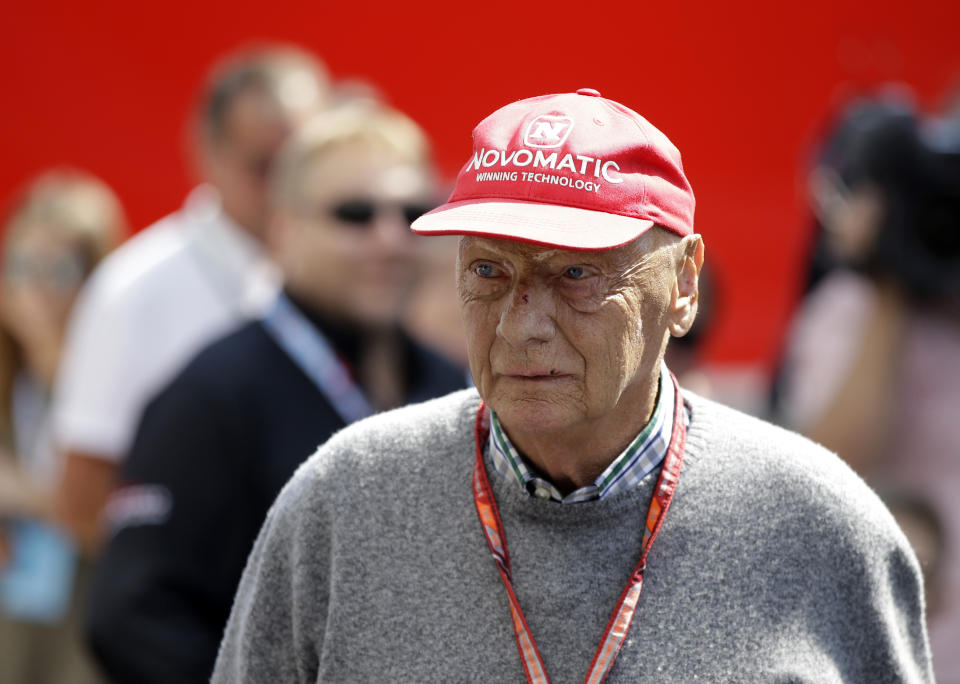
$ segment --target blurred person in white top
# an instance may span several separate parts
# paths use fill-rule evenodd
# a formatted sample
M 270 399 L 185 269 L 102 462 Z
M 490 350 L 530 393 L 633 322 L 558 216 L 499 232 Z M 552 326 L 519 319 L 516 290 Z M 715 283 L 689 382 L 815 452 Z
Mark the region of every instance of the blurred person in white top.
M 288 46 L 249 48 L 231 55 L 213 69 L 196 109 L 194 141 L 198 169 L 204 183 L 189 195 L 183 208 L 153 224 L 117 250 L 95 271 L 80 296 L 72 316 L 54 392 L 53 416 L 55 441 L 65 460 L 57 500 L 59 516 L 84 548 L 93 550 L 99 541 L 101 511 L 113 485 L 116 470 L 128 450 L 145 404 L 203 347 L 271 300 L 279 281 L 261 246 L 267 213 L 267 176 L 275 154 L 294 127 L 326 106 L 330 83 L 324 67 L 312 55 Z
M 52 493 L 57 483 L 59 465 L 50 436 L 49 391 L 59 363 L 67 319 L 82 284 L 99 261 L 119 243 L 127 229 L 123 209 L 111 189 L 89 173 L 71 168 L 55 168 L 32 179 L 13 200 L 4 224 L 0 268 L 0 682 L 7 684 L 91 684 L 99 680 L 80 637 L 80 619 L 87 567 L 77 561 L 74 547 L 52 522 Z

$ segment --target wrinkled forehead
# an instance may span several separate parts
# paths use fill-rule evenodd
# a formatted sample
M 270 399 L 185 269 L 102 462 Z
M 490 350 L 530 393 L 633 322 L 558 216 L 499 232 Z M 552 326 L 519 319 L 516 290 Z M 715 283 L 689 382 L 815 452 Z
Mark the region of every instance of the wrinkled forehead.
M 461 236 L 460 242 L 461 250 L 478 250 L 491 252 L 505 256 L 511 256 L 534 262 L 541 262 L 565 254 L 573 253 L 573 250 L 566 250 L 549 246 L 506 239 L 469 235 Z

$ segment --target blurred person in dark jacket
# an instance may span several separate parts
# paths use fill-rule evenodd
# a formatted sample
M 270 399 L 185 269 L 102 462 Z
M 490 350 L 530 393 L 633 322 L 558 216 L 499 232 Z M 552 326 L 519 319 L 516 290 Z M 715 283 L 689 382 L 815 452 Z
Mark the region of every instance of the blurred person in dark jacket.
M 960 404 L 960 139 L 954 122 L 920 120 L 909 107 L 893 101 L 860 103 L 842 121 L 812 179 L 815 203 L 824 231 L 825 251 L 835 264 L 809 293 L 793 323 L 782 380 L 782 414 L 787 423 L 832 449 L 879 489 L 927 501 L 943 533 L 945 557 L 929 580 L 936 585 L 929 594 L 938 597 L 930 612 L 930 634 L 935 672 L 941 681 L 960 681 L 960 658 L 955 646 L 960 636 L 960 505 L 956 493 L 960 487 L 960 424 L 956 407 Z
M 440 396 L 464 385 L 465 372 L 413 341 L 399 324 L 418 261 L 419 237 L 409 234 L 408 223 L 429 208 L 435 195 L 427 142 L 421 130 L 403 114 L 370 103 L 333 110 L 315 119 L 293 137 L 280 158 L 274 183 L 277 209 L 269 234 L 270 249 L 284 276 L 285 288 L 260 320 L 245 325 L 205 349 L 148 406 L 122 474 L 123 483 L 106 508 L 112 535 L 97 571 L 91 600 L 90 637 L 98 658 L 112 682 L 208 682 L 243 566 L 271 502 L 298 465 L 335 431 L 378 410 Z
M 95 265 L 120 241 L 126 226 L 120 202 L 106 185 L 83 171 L 59 169 L 44 173 L 32 181 L 15 203 L 5 227 L 0 284 L 0 680 L 6 684 L 45 684 L 94 682 L 94 671 L 80 639 L 79 608 L 86 567 L 70 540 L 53 521 L 53 495 L 60 467 L 53 447 L 50 430 L 49 395 L 60 357 L 67 319 L 80 287 Z

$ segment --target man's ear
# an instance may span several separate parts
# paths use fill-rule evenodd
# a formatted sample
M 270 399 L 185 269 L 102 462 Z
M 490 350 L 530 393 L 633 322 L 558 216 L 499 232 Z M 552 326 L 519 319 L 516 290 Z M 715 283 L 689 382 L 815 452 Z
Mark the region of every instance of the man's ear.
M 670 308 L 668 312 L 668 330 L 673 337 L 682 337 L 690 330 L 696 317 L 699 299 L 699 276 L 704 260 L 704 242 L 698 233 L 683 238 L 678 248 L 680 256 L 679 257 Z

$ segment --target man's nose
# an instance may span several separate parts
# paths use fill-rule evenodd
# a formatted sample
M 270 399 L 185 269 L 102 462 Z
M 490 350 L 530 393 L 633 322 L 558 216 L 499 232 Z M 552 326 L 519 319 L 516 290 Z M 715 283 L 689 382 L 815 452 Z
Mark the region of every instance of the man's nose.
M 400 211 L 390 211 L 381 210 L 374 219 L 373 231 L 377 241 L 381 246 L 390 250 L 407 253 L 416 245 L 408 224 Z
M 510 294 L 502 311 L 496 333 L 513 347 L 522 347 L 527 344 L 548 342 L 556 333 L 555 323 L 552 317 L 554 306 L 553 300 L 545 289 L 528 286 L 519 286 Z

